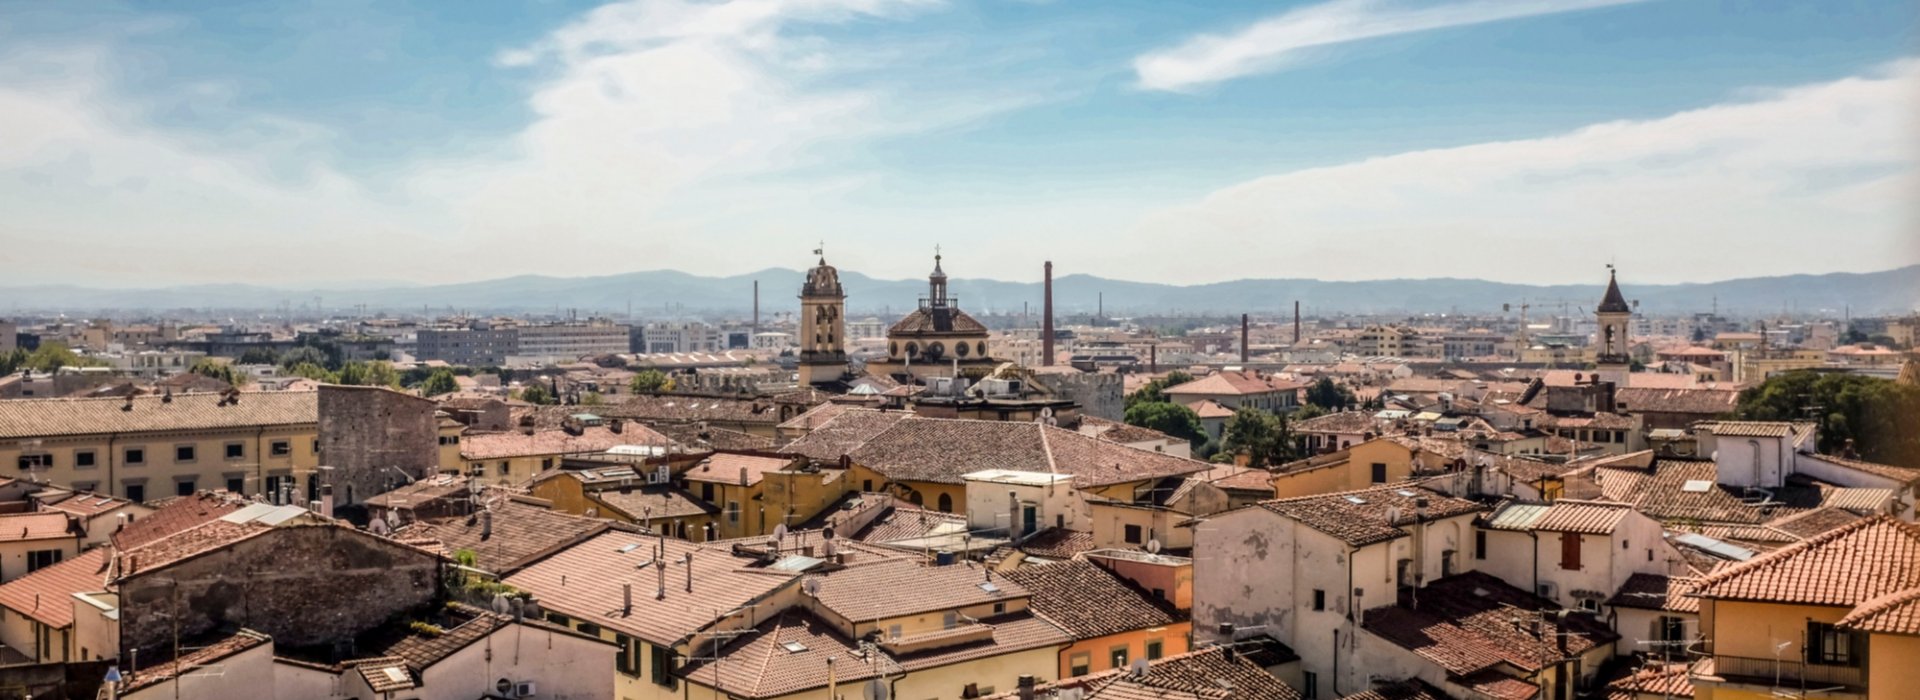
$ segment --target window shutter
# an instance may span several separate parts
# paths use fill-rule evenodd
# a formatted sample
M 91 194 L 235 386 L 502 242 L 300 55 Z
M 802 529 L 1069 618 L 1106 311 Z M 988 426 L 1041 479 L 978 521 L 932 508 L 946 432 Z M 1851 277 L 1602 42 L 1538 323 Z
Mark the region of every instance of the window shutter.
M 1581 536 L 1576 533 L 1561 533 L 1562 555 L 1561 569 L 1576 570 L 1580 569 L 1581 551 Z

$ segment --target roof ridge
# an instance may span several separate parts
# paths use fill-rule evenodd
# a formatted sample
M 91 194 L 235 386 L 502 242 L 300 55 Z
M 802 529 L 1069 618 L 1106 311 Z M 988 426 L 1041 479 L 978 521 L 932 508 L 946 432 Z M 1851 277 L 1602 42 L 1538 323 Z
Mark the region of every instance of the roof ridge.
M 1794 557 L 1805 551 L 1831 542 L 1860 530 L 1883 523 L 1894 526 L 1896 530 L 1920 540 L 1920 525 L 1905 522 L 1886 514 L 1878 514 L 1824 532 L 1702 577 L 1697 592 L 1757 569 L 1762 569 Z

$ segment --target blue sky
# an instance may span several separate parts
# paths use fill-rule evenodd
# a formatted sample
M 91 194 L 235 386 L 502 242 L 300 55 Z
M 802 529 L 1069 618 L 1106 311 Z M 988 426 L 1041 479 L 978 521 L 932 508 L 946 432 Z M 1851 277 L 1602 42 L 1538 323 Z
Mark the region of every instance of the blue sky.
M 1179 3 L 985 0 L 641 0 L 613 3 L 0 3 L 0 202 L 0 282 L 132 286 L 219 281 L 302 285 L 374 279 L 435 283 L 523 274 L 586 275 L 668 267 L 709 275 L 805 265 L 819 240 L 839 265 L 884 277 L 920 276 L 938 242 L 954 275 L 1032 280 L 1046 258 L 1063 271 L 1182 284 L 1248 277 L 1473 277 L 1526 282 L 1588 281 L 1612 260 L 1629 280 L 1671 282 L 1799 272 L 1867 271 L 1920 261 L 1920 44 L 1920 7 L 1906 0 L 1799 3 L 1686 0 L 1361 0 Z

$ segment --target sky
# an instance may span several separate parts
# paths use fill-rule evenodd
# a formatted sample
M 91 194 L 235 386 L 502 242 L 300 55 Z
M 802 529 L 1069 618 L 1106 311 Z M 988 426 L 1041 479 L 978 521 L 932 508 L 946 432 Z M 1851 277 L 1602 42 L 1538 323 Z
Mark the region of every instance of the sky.
M 952 276 L 1034 281 L 1046 259 L 1061 273 L 1182 284 L 1249 278 L 1477 278 L 1526 283 L 1592 283 L 1617 263 L 1623 282 L 1668 283 L 1785 274 L 1883 270 L 1920 261 L 1920 3 L 1909 0 L 1355 0 L 1191 3 L 1162 0 L 644 0 L 617 1 L 56 3 L 0 0 L 0 283 L 132 287 L 219 283 L 310 287 L 445 283 L 532 274 L 578 277 L 662 268 L 715 276 L 811 265 L 817 247 L 836 265 L 886 279 L 924 276 L 937 245 Z

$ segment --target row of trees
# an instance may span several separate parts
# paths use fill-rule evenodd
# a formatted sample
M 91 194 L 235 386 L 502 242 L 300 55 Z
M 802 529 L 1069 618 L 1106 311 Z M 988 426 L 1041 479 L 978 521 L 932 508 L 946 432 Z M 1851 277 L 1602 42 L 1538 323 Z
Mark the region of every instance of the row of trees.
M 1841 453 L 1849 444 L 1862 460 L 1920 469 L 1920 388 L 1864 375 L 1802 370 L 1778 374 L 1740 393 L 1734 417 L 1746 420 L 1817 420 L 1820 424 L 1818 448 L 1824 453 Z
M 103 363 L 95 359 L 77 354 L 64 344 L 56 342 L 43 342 L 35 349 L 30 351 L 23 348 L 17 348 L 0 354 L 0 376 L 24 370 L 31 370 L 41 372 L 52 372 L 64 367 L 96 366 Z

